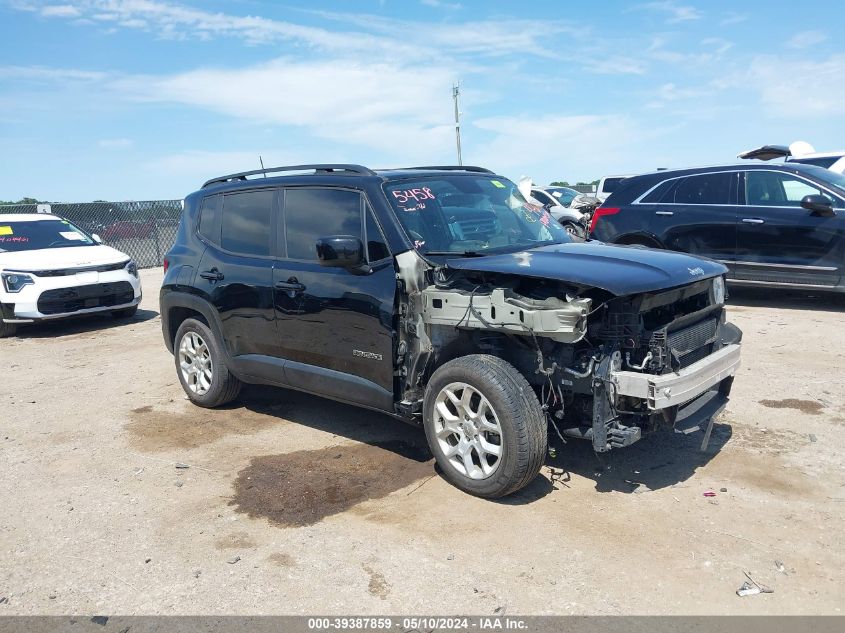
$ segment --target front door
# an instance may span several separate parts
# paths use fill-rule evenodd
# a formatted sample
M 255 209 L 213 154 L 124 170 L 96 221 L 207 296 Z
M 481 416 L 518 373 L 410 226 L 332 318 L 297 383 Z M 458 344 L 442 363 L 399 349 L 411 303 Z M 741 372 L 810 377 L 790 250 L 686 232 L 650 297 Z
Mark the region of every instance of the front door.
M 333 379 L 365 380 L 392 394 L 393 385 L 395 269 L 384 239 L 368 205 L 358 190 L 322 187 L 292 187 L 285 190 L 283 196 L 283 223 L 277 240 L 280 246 L 273 273 L 278 334 L 284 357 L 290 361 L 285 370 L 288 381 L 294 386 L 308 389 L 307 377 L 317 368 L 340 372 L 343 376 L 332 373 Z M 351 235 L 360 238 L 365 246 L 371 270 L 366 272 L 321 266 L 317 258 L 316 243 L 319 238 L 332 235 Z M 345 400 L 356 400 L 351 397 L 335 394 Z
M 743 175 L 739 210 L 736 267 L 736 279 L 748 281 L 829 286 L 836 285 L 843 274 L 845 259 L 845 205 L 841 199 L 821 189 L 812 182 L 792 173 L 766 170 L 749 170 Z M 835 216 L 826 217 L 801 207 L 802 197 L 813 194 L 824 194 L 834 202 Z

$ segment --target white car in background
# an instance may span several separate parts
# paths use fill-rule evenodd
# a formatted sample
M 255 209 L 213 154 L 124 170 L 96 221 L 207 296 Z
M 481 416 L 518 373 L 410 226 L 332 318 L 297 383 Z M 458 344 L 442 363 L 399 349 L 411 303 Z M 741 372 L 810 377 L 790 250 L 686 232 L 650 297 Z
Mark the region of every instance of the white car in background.
M 599 199 L 603 202 L 611 195 L 620 182 L 634 174 L 629 174 L 627 175 L 620 175 L 604 176 L 599 182 L 595 194 L 587 194 Z
M 98 237 L 90 235 L 62 218 L 48 214 L 0 214 L 0 326 L 0 338 L 14 335 L 20 324 L 87 314 L 108 312 L 118 318 L 130 318 L 136 313 L 142 294 L 137 265 L 125 254 L 101 243 Z
M 784 158 L 785 162 L 794 162 L 819 166 L 841 174 L 845 174 L 845 150 L 822 152 L 817 152 L 813 146 L 803 141 L 796 141 L 788 146 L 776 145 L 767 145 L 740 153 L 737 158 L 748 159 L 755 159 L 767 161 L 779 158 Z

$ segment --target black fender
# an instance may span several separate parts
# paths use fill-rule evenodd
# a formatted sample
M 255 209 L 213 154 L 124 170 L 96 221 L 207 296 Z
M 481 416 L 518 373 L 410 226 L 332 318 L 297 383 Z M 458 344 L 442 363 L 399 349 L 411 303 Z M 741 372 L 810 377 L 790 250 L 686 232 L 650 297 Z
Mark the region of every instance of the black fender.
M 214 334 L 217 340 L 222 342 L 221 348 L 227 359 L 231 358 L 230 352 L 226 347 L 222 331 L 222 324 L 217 310 L 208 300 L 195 294 L 170 289 L 162 287 L 160 294 L 160 313 L 162 332 L 168 351 L 172 354 L 174 350 L 174 343 L 175 331 L 179 326 L 173 327 L 171 323 L 171 313 L 175 307 L 191 310 L 202 315 Z

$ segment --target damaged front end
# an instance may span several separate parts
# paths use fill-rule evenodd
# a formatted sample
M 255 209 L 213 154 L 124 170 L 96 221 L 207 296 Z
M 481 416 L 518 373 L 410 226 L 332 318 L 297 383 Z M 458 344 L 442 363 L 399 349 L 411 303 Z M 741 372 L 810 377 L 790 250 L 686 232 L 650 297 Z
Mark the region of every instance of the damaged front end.
M 410 419 L 418 419 L 426 382 L 435 368 L 458 356 L 482 353 L 502 358 L 517 368 L 534 388 L 554 433 L 561 438 L 589 439 L 597 452 L 630 445 L 649 432 L 665 427 L 687 432 L 713 416 L 725 402 L 739 364 L 741 332 L 725 321 L 723 280 L 719 275 L 680 286 L 620 296 L 607 290 L 563 281 L 509 273 L 430 266 L 413 251 L 397 256 L 400 295 L 396 380 L 401 399 L 397 412 Z

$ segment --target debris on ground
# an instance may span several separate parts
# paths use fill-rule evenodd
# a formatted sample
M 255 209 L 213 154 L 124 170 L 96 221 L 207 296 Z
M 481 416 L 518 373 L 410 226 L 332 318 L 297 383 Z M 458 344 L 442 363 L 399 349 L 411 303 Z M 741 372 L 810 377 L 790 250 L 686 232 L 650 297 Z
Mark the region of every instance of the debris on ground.
M 230 564 L 235 564 L 241 560 L 241 557 L 236 555 L 236 556 L 233 557 L 227 560 L 227 563 Z
M 714 497 L 716 496 L 716 492 L 711 490 L 708 490 L 703 493 L 704 498 L 705 497 Z
M 190 468 L 190 465 L 184 463 L 178 462 L 175 464 L 175 468 L 178 469 L 186 469 Z
M 454 560 L 454 554 L 450 554 L 447 556 L 447 560 Z
M 815 434 L 810 433 L 809 435 L 808 433 L 808 437 L 811 443 L 813 443 L 817 442 L 817 438 Z
M 774 593 L 774 590 L 764 585 L 759 584 L 752 578 L 748 572 L 743 572 L 748 580 L 742 584 L 740 588 L 735 592 L 738 596 L 742 597 L 764 593 Z
M 720 492 L 725 493 L 728 491 L 726 487 L 722 487 L 721 489 L 720 487 Z
M 775 562 L 774 560 L 776 570 L 781 573 L 786 574 L 787 574 L 787 572 L 784 564 L 782 561 L 776 560 Z

